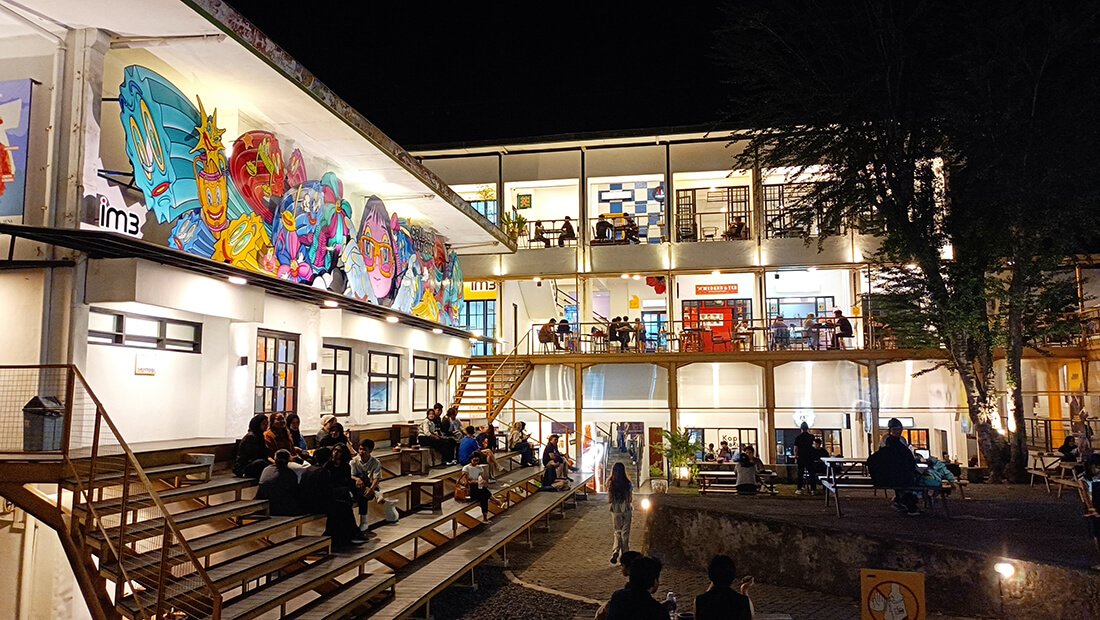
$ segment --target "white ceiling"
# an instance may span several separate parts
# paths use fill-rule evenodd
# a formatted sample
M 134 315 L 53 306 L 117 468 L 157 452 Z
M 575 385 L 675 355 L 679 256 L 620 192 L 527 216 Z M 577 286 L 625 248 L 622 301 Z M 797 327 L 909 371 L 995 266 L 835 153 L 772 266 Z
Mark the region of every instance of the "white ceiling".
M 130 64 L 143 64 L 166 75 L 188 96 L 200 95 L 208 112 L 219 107 L 219 123 L 227 127 L 227 144 L 237 128 L 237 113 L 289 140 L 320 162 L 310 165 L 310 175 L 317 178 L 325 170 L 333 170 L 344 182 L 345 194 L 358 212 L 367 196 L 374 194 L 383 198 L 392 213 L 427 222 L 448 238 L 458 251 L 485 253 L 488 246 L 499 240 L 479 221 L 466 215 L 393 158 L 240 43 L 226 36 L 220 39 L 180 39 L 126 49 L 117 46 L 108 53 L 103 96 L 116 97 L 123 67 Z M 25 8 L 70 28 L 95 27 L 122 37 L 185 37 L 222 34 L 219 28 L 178 0 L 33 0 Z M 0 38 L 34 31 L 0 11 Z M 63 33 L 63 29 L 47 21 L 35 20 L 52 31 Z M 7 0 L 0 1 L 26 14 L 24 7 Z M 384 92 L 385 84 L 369 85 L 376 92 Z M 252 122 L 241 124 L 243 129 L 251 128 Z M 103 123 L 110 122 L 105 109 Z M 499 244 L 496 251 L 509 251 Z

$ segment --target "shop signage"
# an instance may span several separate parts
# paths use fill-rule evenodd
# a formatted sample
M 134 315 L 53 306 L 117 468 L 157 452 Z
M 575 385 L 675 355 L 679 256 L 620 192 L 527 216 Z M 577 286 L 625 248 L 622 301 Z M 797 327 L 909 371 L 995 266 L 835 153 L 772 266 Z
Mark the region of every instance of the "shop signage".
M 713 295 L 738 294 L 738 284 L 733 283 L 731 284 L 697 284 L 695 287 L 695 295 Z
M 495 300 L 497 295 L 497 283 L 494 281 L 467 281 L 465 284 L 464 298 L 467 300 Z

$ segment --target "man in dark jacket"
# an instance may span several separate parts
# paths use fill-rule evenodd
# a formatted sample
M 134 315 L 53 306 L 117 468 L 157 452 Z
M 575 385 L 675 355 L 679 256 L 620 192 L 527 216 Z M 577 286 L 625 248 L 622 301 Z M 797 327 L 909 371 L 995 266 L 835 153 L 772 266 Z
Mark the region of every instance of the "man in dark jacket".
M 903 492 L 896 489 L 914 486 L 919 475 L 914 456 L 898 437 L 888 435 L 885 445 L 868 458 L 867 464 L 873 483 L 879 487 L 895 488 L 895 505 L 899 510 L 903 510 L 910 516 L 919 515 L 916 495 L 908 491 Z
M 300 495 L 304 509 L 309 514 L 327 514 L 325 535 L 332 537 L 333 543 L 338 546 L 350 544 L 362 544 L 365 540 L 366 533 L 361 533 L 354 516 L 351 499 L 347 493 L 339 495 L 332 479 L 332 474 L 327 466 L 331 457 L 331 451 L 328 447 L 317 448 L 314 454 L 315 464 L 305 469 L 302 473 L 300 484 Z

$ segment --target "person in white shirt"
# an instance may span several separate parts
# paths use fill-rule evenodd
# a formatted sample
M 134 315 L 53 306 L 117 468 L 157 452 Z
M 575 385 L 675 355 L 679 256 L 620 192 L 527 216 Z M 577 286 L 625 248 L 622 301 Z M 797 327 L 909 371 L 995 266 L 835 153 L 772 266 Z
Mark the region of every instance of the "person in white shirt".
M 490 492 L 488 488 L 489 480 L 487 469 L 480 465 L 481 457 L 479 453 L 474 453 L 470 458 L 470 462 L 461 469 L 468 481 L 470 497 L 478 501 L 481 508 L 483 521 L 489 522 L 488 504 L 490 497 Z

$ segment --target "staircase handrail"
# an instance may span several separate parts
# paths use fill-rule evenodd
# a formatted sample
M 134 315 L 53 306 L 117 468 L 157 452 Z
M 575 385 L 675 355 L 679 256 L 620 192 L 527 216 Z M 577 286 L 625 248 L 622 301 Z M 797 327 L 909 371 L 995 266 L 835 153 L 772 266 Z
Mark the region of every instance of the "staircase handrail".
M 486 381 L 487 383 L 491 383 L 493 378 L 497 375 L 512 358 L 516 357 L 520 348 L 530 335 L 530 331 L 527 331 L 517 342 L 511 351 L 505 355 L 505 356 L 493 371 L 492 373 L 487 376 Z
M 516 404 L 525 409 L 535 413 L 553 423 L 563 424 L 561 421 L 554 418 L 540 410 L 533 407 L 513 397 L 511 401 Z M 504 421 L 498 416 L 497 421 L 511 429 L 513 424 Z M 545 446 L 546 444 L 540 440 L 535 440 L 535 443 L 540 446 Z M 568 444 L 565 449 L 568 453 Z M 575 458 L 579 458 L 579 454 Z M 579 432 L 574 434 L 579 435 Z
M 132 468 L 141 485 L 164 519 L 166 534 L 170 531 L 174 541 L 184 553 L 204 585 L 213 607 L 211 618 L 217 620 L 221 616 L 222 596 L 186 541 L 177 525 L 134 454 L 108 415 L 103 405 L 95 395 L 85 378 L 75 365 L 67 365 L 95 406 L 96 414 L 90 460 L 88 501 L 86 507 L 109 545 L 124 579 L 129 580 L 124 571 L 123 557 L 125 553 L 125 544 L 115 548 L 93 507 L 91 499 L 94 492 L 95 473 L 101 423 L 105 423 L 125 456 L 126 460 L 121 483 L 126 484 L 130 474 L 125 469 Z M 73 472 L 79 487 L 83 489 L 79 472 L 71 458 L 71 446 L 66 443 L 62 456 L 68 468 Z M 160 616 L 164 592 L 161 586 L 158 590 L 156 616 Z M 162 561 L 158 578 L 162 586 L 169 567 Z M 70 388 L 69 410 L 67 435 L 71 433 L 72 413 L 72 392 Z M 126 493 L 124 490 L 122 518 L 124 524 L 126 512 Z M 135 592 L 135 599 L 144 612 L 144 606 Z M 163 555 L 167 557 L 167 547 L 162 540 Z

